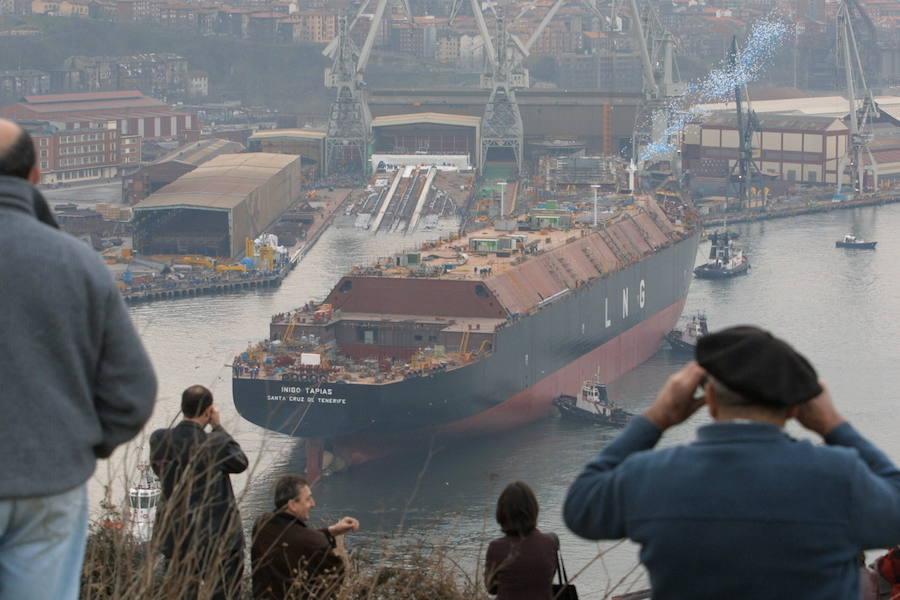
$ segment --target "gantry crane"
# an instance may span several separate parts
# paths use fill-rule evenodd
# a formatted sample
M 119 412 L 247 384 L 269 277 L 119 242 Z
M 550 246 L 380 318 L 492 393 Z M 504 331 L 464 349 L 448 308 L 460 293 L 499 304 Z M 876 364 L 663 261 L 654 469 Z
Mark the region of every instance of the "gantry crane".
M 738 157 L 732 168 L 729 179 L 729 187 L 735 188 L 735 194 L 739 201 L 741 208 L 748 208 L 748 193 L 751 183 L 757 182 L 761 177 L 761 171 L 753 156 L 753 138 L 755 133 L 761 133 L 762 129 L 756 114 L 749 106 L 749 99 L 744 85 L 736 85 L 734 89 L 738 132 Z M 739 53 L 736 37 L 733 37 L 729 57 L 732 73 L 737 69 Z
M 674 59 L 675 40 L 672 34 L 663 27 L 653 7 L 648 4 L 643 17 L 640 12 L 637 0 L 629 0 L 629 5 L 633 20 L 632 31 L 641 59 L 643 100 L 636 114 L 634 131 L 632 141 L 632 161 L 639 163 L 643 150 L 648 144 L 666 139 L 668 135 L 668 114 L 672 100 L 683 95 L 686 88 L 685 84 L 676 81 L 676 67 Z M 612 10 L 618 11 L 618 5 L 614 2 Z M 611 21 L 615 23 L 613 14 Z
M 371 115 L 365 95 L 365 84 L 363 76 L 366 67 L 389 0 L 377 0 L 371 22 L 362 49 L 357 49 L 349 33 L 373 0 L 365 0 L 353 21 L 349 24 L 345 15 L 339 17 L 338 35 L 326 47 L 323 54 L 332 58 L 332 67 L 325 72 L 325 86 L 336 89 L 335 99 L 330 107 L 325 148 L 324 174 L 330 174 L 349 165 L 353 171 L 367 172 L 366 159 L 371 133 Z M 411 23 L 412 19 L 407 0 L 402 1 Z
M 513 153 L 518 173 L 522 172 L 524 144 L 524 131 L 521 115 L 515 94 L 516 89 L 528 87 L 529 77 L 524 62 L 534 44 L 560 9 L 571 0 L 555 0 L 527 41 L 523 43 L 509 31 L 510 24 L 501 8 L 494 7 L 497 23 L 497 36 L 491 36 L 479 0 L 469 0 L 472 12 L 479 29 L 487 65 L 480 84 L 491 91 L 481 123 L 481 149 L 479 170 L 483 171 L 489 152 L 496 149 L 507 149 Z M 451 21 L 456 17 L 465 0 L 453 0 L 450 10 Z M 601 14 L 592 0 L 577 0 L 596 14 Z M 530 7 L 526 6 L 517 16 L 522 16 Z
M 836 192 L 841 194 L 845 171 L 849 169 L 850 183 L 854 193 L 864 193 L 878 188 L 878 166 L 873 157 L 869 145 L 872 139 L 870 121 L 879 115 L 871 91 L 867 85 L 849 12 L 848 0 L 843 0 L 837 12 L 837 49 L 846 77 L 846 91 L 849 104 L 849 142 L 846 153 L 839 159 L 836 186 Z M 867 179 L 865 175 L 866 171 L 870 172 L 871 178 Z M 863 164 L 864 158 L 868 158 L 868 165 Z

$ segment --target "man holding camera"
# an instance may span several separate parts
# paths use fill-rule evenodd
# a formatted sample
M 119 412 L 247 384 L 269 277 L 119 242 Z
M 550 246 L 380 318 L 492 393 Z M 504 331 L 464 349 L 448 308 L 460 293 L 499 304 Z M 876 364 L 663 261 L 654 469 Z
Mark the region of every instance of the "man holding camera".
M 857 598 L 859 585 L 857 561 L 859 550 L 892 546 L 900 537 L 900 472 L 883 453 L 860 435 L 836 410 L 811 364 L 788 344 L 755 327 L 733 327 L 699 339 L 696 360 L 671 376 L 650 408 L 637 418 L 583 470 L 570 489 L 564 507 L 564 519 L 573 532 L 589 539 L 629 538 L 641 544 L 641 559 L 649 572 L 654 597 L 701 600 L 780 598 L 802 599 Z M 695 443 L 652 451 L 664 431 L 686 420 L 705 403 L 714 422 L 699 428 Z M 825 447 L 790 438 L 781 428 L 791 417 L 825 440 Z M 703 396 L 694 394 L 703 381 Z
M 240 446 L 223 428 L 210 390 L 200 385 L 194 385 L 183 391 L 181 405 L 184 419 L 173 428 L 155 430 L 150 438 L 151 467 L 160 479 L 162 486 L 162 500 L 160 514 L 154 533 L 162 542 L 161 551 L 168 560 L 169 579 L 173 586 L 182 588 L 180 597 L 193 598 L 202 587 L 211 590 L 215 600 L 239 597 L 243 567 L 243 534 L 237 505 L 230 480 L 230 474 L 241 473 L 248 467 L 248 460 Z M 208 425 L 213 429 L 209 434 L 204 430 Z

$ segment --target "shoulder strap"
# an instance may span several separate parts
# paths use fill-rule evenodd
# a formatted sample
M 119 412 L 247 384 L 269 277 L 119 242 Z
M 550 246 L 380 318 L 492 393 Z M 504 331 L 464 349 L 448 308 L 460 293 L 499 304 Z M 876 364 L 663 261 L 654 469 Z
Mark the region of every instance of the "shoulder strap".
M 560 578 L 559 584 L 563 584 L 568 585 L 569 581 L 565 567 L 561 552 L 559 549 L 556 554 L 557 562 L 557 572 Z
M 552 537 L 557 542 L 556 561 L 556 573 L 559 585 L 568 585 L 569 581 L 562 557 L 561 550 L 561 545 L 558 536 L 555 532 L 549 532 L 548 535 Z

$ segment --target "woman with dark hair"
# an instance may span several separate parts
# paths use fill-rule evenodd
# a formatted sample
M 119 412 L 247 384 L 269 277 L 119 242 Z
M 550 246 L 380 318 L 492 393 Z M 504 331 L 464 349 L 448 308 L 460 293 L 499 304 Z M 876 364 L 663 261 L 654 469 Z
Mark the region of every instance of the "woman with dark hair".
M 552 600 L 551 586 L 556 568 L 556 553 L 559 547 L 558 538 L 554 535 L 541 532 L 536 526 L 539 509 L 535 494 L 525 482 L 517 481 L 506 486 L 497 502 L 496 519 L 505 536 L 494 540 L 488 546 L 485 565 L 485 581 L 489 594 L 497 594 L 497 600 Z

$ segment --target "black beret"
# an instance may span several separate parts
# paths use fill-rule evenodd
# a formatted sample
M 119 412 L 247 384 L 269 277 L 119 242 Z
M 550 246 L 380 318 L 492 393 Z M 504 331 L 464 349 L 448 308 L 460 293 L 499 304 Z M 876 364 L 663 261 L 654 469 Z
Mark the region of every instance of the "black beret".
M 728 388 L 753 402 L 773 406 L 791 406 L 801 404 L 813 398 L 822 392 L 815 369 L 805 358 L 788 344 L 764 330 L 750 326 L 736 326 L 706 335 L 698 339 L 695 353 L 697 362 L 712 376 Z

